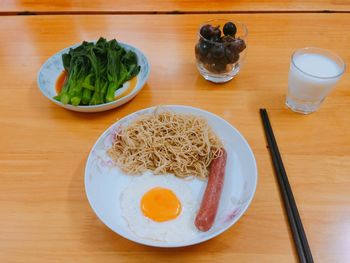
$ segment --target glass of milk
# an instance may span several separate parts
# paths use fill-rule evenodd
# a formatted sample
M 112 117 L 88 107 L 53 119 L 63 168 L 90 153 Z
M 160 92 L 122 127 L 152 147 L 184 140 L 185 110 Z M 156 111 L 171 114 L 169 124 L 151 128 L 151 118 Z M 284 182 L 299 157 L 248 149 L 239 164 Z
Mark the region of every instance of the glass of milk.
M 323 101 L 333 88 L 345 71 L 345 63 L 339 56 L 327 50 L 319 48 L 308 47 L 306 48 L 298 49 L 293 53 L 290 66 L 288 86 L 288 91 L 286 101 L 286 105 L 293 111 L 305 114 L 311 113 L 317 110 Z

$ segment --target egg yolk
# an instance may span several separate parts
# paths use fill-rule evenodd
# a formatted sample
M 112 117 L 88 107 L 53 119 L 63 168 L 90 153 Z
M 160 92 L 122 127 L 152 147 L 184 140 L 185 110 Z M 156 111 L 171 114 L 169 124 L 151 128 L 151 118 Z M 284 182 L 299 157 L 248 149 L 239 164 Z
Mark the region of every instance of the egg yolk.
M 162 222 L 174 219 L 180 214 L 181 210 L 181 204 L 177 197 L 171 190 L 165 188 L 157 187 L 152 189 L 145 193 L 141 200 L 141 209 L 144 215 L 149 218 L 153 220 L 158 222 Z

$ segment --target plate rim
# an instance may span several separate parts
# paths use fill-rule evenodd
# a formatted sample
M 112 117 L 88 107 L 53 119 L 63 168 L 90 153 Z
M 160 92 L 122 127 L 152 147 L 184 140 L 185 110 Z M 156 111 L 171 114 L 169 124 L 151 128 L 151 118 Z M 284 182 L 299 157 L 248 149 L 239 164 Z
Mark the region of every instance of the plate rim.
M 163 242 L 163 243 L 145 239 L 137 239 L 117 232 L 102 219 L 97 212 L 89 197 L 87 189 L 87 182 L 89 177 L 87 173 L 88 165 L 93 152 L 97 146 L 98 142 L 109 132 L 112 127 L 118 123 L 123 121 L 132 115 L 138 114 L 144 111 L 149 111 L 156 108 L 158 106 L 153 106 L 141 109 L 128 114 L 122 118 L 113 123 L 107 128 L 104 131 L 97 139 L 89 152 L 88 158 L 87 158 L 84 171 L 84 190 L 90 206 L 94 213 L 101 222 L 108 228 L 116 234 L 126 239 L 134 242 L 140 244 L 152 247 L 170 248 L 183 247 L 199 244 L 209 240 L 221 234 L 233 226 L 244 214 L 247 211 L 251 204 L 256 192 L 258 181 L 258 170 L 256 161 L 255 156 L 248 142 L 242 134 L 230 123 L 223 118 L 215 114 L 203 109 L 186 105 L 182 105 L 170 104 L 168 105 L 160 105 L 165 108 L 170 107 L 178 107 L 187 109 L 192 110 L 196 110 L 212 116 L 219 119 L 229 125 L 238 135 L 247 147 L 250 156 L 251 156 L 253 163 L 253 167 L 254 173 L 253 177 L 255 178 L 254 183 L 253 190 L 247 201 L 243 207 L 239 212 L 237 217 L 224 228 L 205 237 L 195 241 L 179 242 Z
M 44 63 L 41 65 L 37 74 L 37 85 L 41 93 L 52 102 L 64 108 L 69 110 L 76 111 L 93 112 L 93 110 L 99 110 L 106 107 L 106 110 L 111 109 L 110 107 L 115 106 L 113 105 L 126 100 L 126 102 L 138 93 L 145 85 L 149 77 L 151 69 L 150 63 L 147 57 L 144 52 L 143 52 L 138 48 L 134 46 L 121 41 L 117 40 L 118 44 L 124 47 L 134 49 L 138 51 L 145 59 L 147 65 L 147 69 L 145 78 L 141 81 L 139 85 L 133 89 L 133 91 L 126 95 L 114 101 L 96 105 L 81 105 L 75 106 L 70 104 L 66 104 L 66 105 L 61 102 L 54 99 L 46 94 L 42 88 L 39 81 L 41 73 L 46 65 L 49 61 L 51 59 L 55 56 L 66 51 L 69 51 L 69 49 L 74 48 L 82 44 L 82 42 L 71 45 L 58 51 L 46 59 Z M 86 41 L 89 42 L 95 42 L 98 40 Z

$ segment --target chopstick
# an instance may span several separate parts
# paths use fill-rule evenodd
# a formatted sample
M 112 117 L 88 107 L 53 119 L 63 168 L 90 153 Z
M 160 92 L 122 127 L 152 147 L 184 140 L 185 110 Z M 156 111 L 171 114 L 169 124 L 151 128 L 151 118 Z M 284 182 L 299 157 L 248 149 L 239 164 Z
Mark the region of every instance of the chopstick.
M 289 182 L 282 160 L 274 135 L 269 119 L 266 109 L 260 109 L 260 113 L 262 120 L 266 137 L 268 143 L 269 149 L 274 167 L 275 174 L 277 178 L 281 194 L 283 200 L 289 223 L 292 233 L 294 241 L 298 254 L 300 262 L 305 263 L 312 263 L 314 262 L 302 223 L 294 198 Z

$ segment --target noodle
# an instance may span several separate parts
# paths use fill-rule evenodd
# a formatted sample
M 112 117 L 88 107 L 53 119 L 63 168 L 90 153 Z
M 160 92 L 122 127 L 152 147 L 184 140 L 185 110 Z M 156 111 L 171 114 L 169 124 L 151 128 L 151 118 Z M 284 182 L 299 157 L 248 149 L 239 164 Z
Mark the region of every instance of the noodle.
M 182 178 L 193 175 L 203 179 L 208 177 L 208 169 L 212 160 L 218 157 L 222 154 L 221 148 L 223 144 L 211 129 L 204 118 L 189 114 L 176 113 L 168 111 L 161 111 L 157 110 L 152 113 L 141 115 L 126 126 L 122 127 L 115 135 L 115 140 L 112 147 L 108 152 L 111 157 L 122 170 L 128 174 L 139 174 L 147 170 L 151 170 L 156 174 L 160 174 L 171 173 Z

